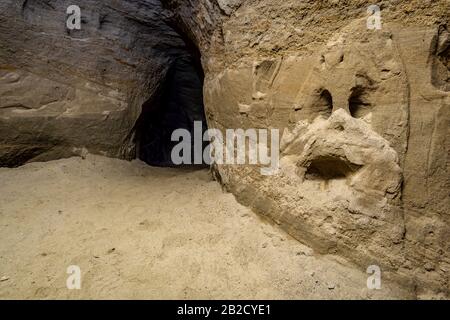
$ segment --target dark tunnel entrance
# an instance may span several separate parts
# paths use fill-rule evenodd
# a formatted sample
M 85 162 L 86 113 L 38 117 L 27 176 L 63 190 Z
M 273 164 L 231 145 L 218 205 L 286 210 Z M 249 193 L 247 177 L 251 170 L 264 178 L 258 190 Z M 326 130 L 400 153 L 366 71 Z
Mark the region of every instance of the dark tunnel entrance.
M 172 148 L 180 142 L 176 141 L 171 141 L 172 132 L 177 129 L 185 129 L 191 133 L 191 137 L 194 137 L 194 121 L 202 121 L 203 133 L 207 128 L 203 99 L 203 84 L 204 76 L 200 61 L 199 55 L 191 53 L 175 57 L 169 68 L 165 79 L 155 96 L 143 104 L 141 114 L 136 125 L 136 154 L 138 158 L 153 166 L 176 166 L 171 159 Z M 194 150 L 194 139 L 192 138 L 192 150 Z M 206 166 L 204 164 L 196 166 Z

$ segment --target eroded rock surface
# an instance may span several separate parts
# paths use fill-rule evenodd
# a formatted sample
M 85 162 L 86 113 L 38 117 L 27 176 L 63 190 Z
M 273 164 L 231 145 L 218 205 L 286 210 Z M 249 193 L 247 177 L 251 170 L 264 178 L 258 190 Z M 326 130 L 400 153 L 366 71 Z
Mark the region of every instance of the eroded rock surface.
M 449 294 L 449 243 L 450 181 L 448 169 L 450 115 L 449 70 L 449 6 L 447 1 L 381 1 L 382 30 L 369 30 L 366 25 L 367 2 L 342 3 L 337 1 L 217 0 L 121 1 L 78 1 L 84 13 L 83 30 L 68 32 L 65 27 L 67 1 L 6 1 L 0 3 L 0 165 L 14 166 L 28 161 L 64 157 L 83 150 L 129 159 L 135 155 L 133 132 L 143 104 L 156 93 L 173 59 L 184 54 L 190 41 L 198 47 L 205 73 L 204 93 L 205 109 L 210 128 L 279 128 L 283 133 L 280 174 L 263 177 L 256 166 L 219 165 L 215 169 L 222 182 L 240 201 L 279 224 L 294 237 L 311 245 L 319 252 L 340 254 L 364 269 L 373 264 L 380 265 L 384 276 L 396 279 L 420 296 Z
M 448 294 L 449 246 L 449 188 L 448 157 L 450 146 L 448 141 L 450 98 L 448 91 L 448 4 L 441 2 L 436 3 L 382 4 L 382 30 L 367 30 L 363 5 L 339 5 L 329 2 L 319 4 L 267 1 L 244 2 L 222 25 L 223 43 L 215 48 L 215 52 L 223 51 L 225 55 L 213 54 L 210 60 L 205 88 L 205 99 L 211 127 L 221 128 L 278 128 L 284 131 L 280 175 L 263 177 L 255 167 L 218 166 L 222 182 L 243 202 L 276 222 L 296 238 L 313 244 L 317 251 L 339 253 L 366 267 L 371 264 L 379 264 L 387 276 L 393 276 L 416 291 L 417 296 L 427 296 L 429 290 Z

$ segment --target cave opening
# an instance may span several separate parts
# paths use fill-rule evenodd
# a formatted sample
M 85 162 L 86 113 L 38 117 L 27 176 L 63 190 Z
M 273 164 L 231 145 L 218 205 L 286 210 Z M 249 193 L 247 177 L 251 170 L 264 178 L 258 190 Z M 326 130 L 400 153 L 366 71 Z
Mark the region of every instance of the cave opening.
M 186 46 L 185 51 L 172 58 L 164 80 L 155 94 L 143 104 L 141 114 L 136 124 L 135 131 L 136 157 L 150 165 L 164 167 L 187 166 L 206 167 L 205 163 L 194 165 L 194 158 L 189 164 L 175 165 L 171 156 L 173 147 L 180 141 L 172 141 L 172 133 L 178 129 L 186 129 L 194 138 L 194 122 L 201 122 L 203 132 L 207 131 L 207 126 L 203 100 L 203 91 L 204 73 L 201 65 L 200 54 L 196 48 L 192 46 Z M 191 142 L 192 150 L 194 150 L 194 140 L 192 137 Z

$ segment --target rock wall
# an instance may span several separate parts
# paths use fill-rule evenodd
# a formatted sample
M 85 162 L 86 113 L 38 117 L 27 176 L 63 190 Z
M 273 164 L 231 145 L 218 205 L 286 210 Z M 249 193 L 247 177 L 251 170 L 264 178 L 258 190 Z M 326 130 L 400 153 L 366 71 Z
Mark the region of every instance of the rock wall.
M 318 252 L 343 255 L 364 268 L 373 264 L 380 266 L 384 274 L 411 287 L 419 297 L 428 297 L 430 293 L 447 296 L 449 291 L 449 168 L 450 144 L 448 140 L 450 112 L 449 71 L 448 3 L 411 1 L 406 4 L 382 1 L 382 30 L 367 29 L 367 2 L 305 1 L 246 1 L 222 20 L 220 29 L 210 36 L 214 41 L 204 59 L 208 72 L 204 89 L 205 101 L 211 127 L 222 129 L 231 128 L 277 128 L 283 131 L 280 174 L 273 176 L 262 176 L 256 166 L 220 165 L 217 169 L 221 181 L 242 202 L 274 221 L 296 238 L 314 246 Z
M 134 155 L 133 129 L 142 105 L 156 92 L 174 58 L 185 53 L 188 43 L 193 42 L 200 49 L 205 78 L 203 91 L 209 128 L 279 128 L 282 132 L 280 174 L 262 177 L 257 166 L 218 165 L 215 169 L 218 179 L 243 203 L 278 224 L 294 237 L 313 246 L 320 253 L 342 255 L 365 269 L 371 264 L 380 265 L 384 277 L 390 277 L 411 287 L 419 297 L 449 296 L 449 168 L 449 83 L 449 6 L 447 1 L 381 1 L 382 30 L 369 30 L 366 26 L 368 1 L 189 0 L 103 1 L 77 0 L 85 13 L 82 31 L 67 32 L 65 25 L 67 1 L 28 0 L 22 1 L 3 0 L 0 5 L 0 165 L 16 165 L 29 161 L 52 159 L 76 153 L 83 148 L 110 156 L 130 158 Z

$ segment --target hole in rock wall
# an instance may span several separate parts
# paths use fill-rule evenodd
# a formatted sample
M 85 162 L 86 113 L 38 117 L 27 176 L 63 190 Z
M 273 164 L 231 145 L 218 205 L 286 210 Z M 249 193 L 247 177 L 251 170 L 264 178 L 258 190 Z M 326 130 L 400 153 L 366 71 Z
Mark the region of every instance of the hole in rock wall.
M 309 165 L 306 172 L 305 178 L 308 180 L 322 180 L 343 179 L 347 178 L 351 174 L 357 171 L 361 166 L 353 164 L 346 159 L 330 156 L 322 156 L 312 160 Z
M 323 90 L 320 95 L 318 101 L 316 105 L 317 111 L 321 116 L 325 118 L 329 118 L 331 115 L 333 108 L 333 101 L 331 93 L 327 90 Z
M 155 95 L 143 104 L 142 111 L 136 125 L 136 156 L 150 165 L 159 166 L 175 166 L 171 157 L 172 149 L 180 141 L 171 141 L 172 133 L 177 129 L 185 129 L 191 133 L 192 164 L 194 151 L 194 121 L 201 121 L 203 125 L 203 133 L 207 128 L 203 100 L 203 84 L 204 76 L 200 61 L 200 55 L 187 50 L 186 54 L 180 55 L 174 58 L 170 65 L 164 81 Z
M 450 32 L 448 31 L 446 26 L 441 26 L 438 31 L 438 33 L 433 40 L 432 46 L 435 47 L 431 49 L 432 54 L 432 59 L 431 80 L 433 85 L 440 90 L 448 92 L 450 89 Z

